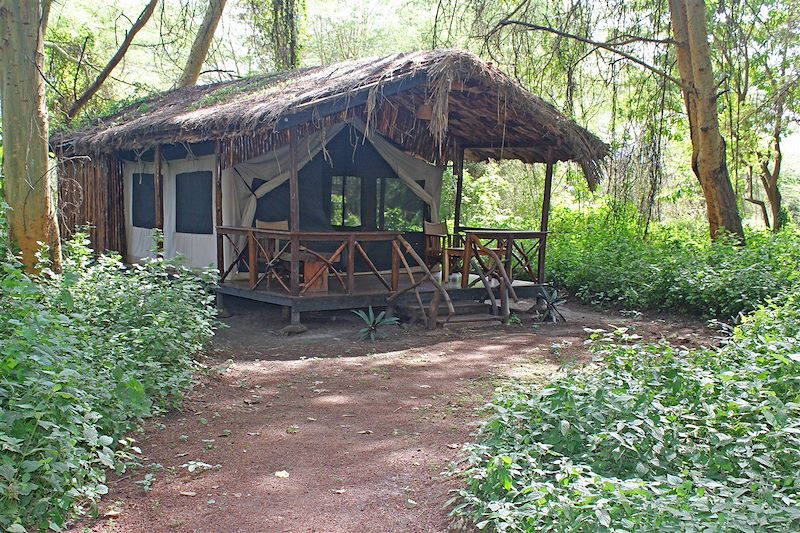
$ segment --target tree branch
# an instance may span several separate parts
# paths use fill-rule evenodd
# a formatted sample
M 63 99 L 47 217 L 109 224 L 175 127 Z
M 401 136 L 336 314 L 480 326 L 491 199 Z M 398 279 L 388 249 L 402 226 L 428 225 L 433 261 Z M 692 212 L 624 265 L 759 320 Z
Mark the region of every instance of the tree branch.
M 609 51 L 643 67 L 648 70 L 680 87 L 684 85 L 681 81 L 665 72 L 617 48 L 618 46 L 632 42 L 630 39 L 617 43 L 609 43 L 596 41 L 573 34 L 561 31 L 551 27 L 518 20 L 514 20 L 506 18 L 500 21 L 491 33 L 493 33 L 502 28 L 508 26 L 518 26 L 530 30 L 541 31 L 588 44 L 597 48 Z M 665 42 L 672 42 L 672 40 L 662 41 Z M 641 39 L 647 42 L 647 39 L 643 38 Z M 653 42 L 662 42 L 653 40 Z
M 150 1 L 126 35 L 123 41 L 117 51 L 105 67 L 98 75 L 94 82 L 87 88 L 81 96 L 70 108 L 67 113 L 67 121 L 69 122 L 88 102 L 100 88 L 124 56 L 135 36 L 144 26 L 151 17 L 155 10 L 158 0 L 150 0 Z

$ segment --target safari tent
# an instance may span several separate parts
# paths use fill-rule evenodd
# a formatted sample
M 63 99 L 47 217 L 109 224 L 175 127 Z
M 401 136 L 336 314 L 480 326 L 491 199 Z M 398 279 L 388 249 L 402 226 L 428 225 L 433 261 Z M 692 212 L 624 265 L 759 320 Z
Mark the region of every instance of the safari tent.
M 608 149 L 603 142 L 495 68 L 467 51 L 439 50 L 372 58 L 169 91 L 135 103 L 80 130 L 58 133 L 50 140 L 59 160 L 60 221 L 64 235 L 89 224 L 94 248 L 118 251 L 131 263 L 154 254 L 153 229 L 163 230 L 163 252 L 168 258 L 180 254 L 193 267 L 215 266 L 221 275 L 218 292 L 285 306 L 296 323 L 302 311 L 400 305 L 411 301 L 429 323 L 457 320 L 458 301 L 492 300 L 491 313 L 507 315 L 508 299 L 536 295 L 544 284 L 547 222 L 554 165 L 561 160 L 578 162 L 592 188 L 598 179 L 598 165 Z M 460 217 L 464 160 L 514 159 L 547 166 L 540 227 L 506 229 L 462 227 Z M 440 217 L 442 175 L 449 164 L 456 179 L 455 218 L 448 226 Z

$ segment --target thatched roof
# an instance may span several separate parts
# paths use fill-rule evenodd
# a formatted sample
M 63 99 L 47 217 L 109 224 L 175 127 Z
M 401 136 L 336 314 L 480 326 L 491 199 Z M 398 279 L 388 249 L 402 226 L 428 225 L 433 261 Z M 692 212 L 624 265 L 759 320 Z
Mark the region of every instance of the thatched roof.
M 73 153 L 106 153 L 118 150 L 143 150 L 159 144 L 241 138 L 245 135 L 278 135 L 293 126 L 308 129 L 355 114 L 406 149 L 429 159 L 448 154 L 457 141 L 466 149 L 467 157 L 474 160 L 493 158 L 517 158 L 528 162 L 579 161 L 593 183 L 598 162 L 607 154 L 607 146 L 595 136 L 560 113 L 555 107 L 529 92 L 496 68 L 467 51 L 439 50 L 399 54 L 381 58 L 358 59 L 325 66 L 173 90 L 155 95 L 77 131 L 61 132 L 53 136 L 53 143 Z

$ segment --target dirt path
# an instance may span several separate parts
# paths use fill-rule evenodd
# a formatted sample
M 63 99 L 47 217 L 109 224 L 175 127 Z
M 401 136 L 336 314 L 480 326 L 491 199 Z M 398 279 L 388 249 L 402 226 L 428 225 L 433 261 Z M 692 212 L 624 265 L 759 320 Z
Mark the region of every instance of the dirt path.
M 441 475 L 478 428 L 481 418 L 480 408 L 508 375 L 545 382 L 564 361 L 586 358 L 584 327 L 630 326 L 646 338 L 666 337 L 683 344 L 709 343 L 710 333 L 699 324 L 681 320 L 631 319 L 572 306 L 566 324 L 532 327 L 530 323 L 507 328 L 497 325 L 429 332 L 419 329 L 397 330 L 377 344 L 353 341 L 359 325 L 345 313 L 305 318 L 310 331 L 298 337 L 280 338 L 268 329 L 281 326 L 273 311 L 241 304 L 212 345 L 209 364 L 216 365 L 190 395 L 183 411 L 152 422 L 139 440 L 147 466 L 110 483 L 111 492 L 103 501 L 100 520 L 81 524 L 75 530 L 111 531 L 418 532 L 447 531 L 448 521 L 444 505 L 459 482 Z M 213 466 L 209 471 L 190 473 L 185 466 L 194 460 Z M 141 482 L 149 472 L 156 477 L 146 493 Z

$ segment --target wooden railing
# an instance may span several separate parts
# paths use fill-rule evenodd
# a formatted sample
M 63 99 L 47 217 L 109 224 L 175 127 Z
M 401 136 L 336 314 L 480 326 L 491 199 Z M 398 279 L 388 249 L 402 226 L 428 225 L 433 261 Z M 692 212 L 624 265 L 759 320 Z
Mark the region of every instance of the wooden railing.
M 446 303 L 450 317 L 455 312 L 448 294 L 413 247 L 403 236 L 401 232 L 379 231 L 329 232 L 298 232 L 226 226 L 218 226 L 217 231 L 233 248 L 233 258 L 221 272 L 220 283 L 224 283 L 243 261 L 248 271 L 248 286 L 252 291 L 263 287 L 286 292 L 290 295 L 302 297 L 312 293 L 327 292 L 328 282 L 338 283 L 341 294 L 352 295 L 357 293 L 356 281 L 356 258 L 360 257 L 366 267 L 366 272 L 376 279 L 386 292 L 388 305 L 392 305 L 403 294 L 413 291 L 424 317 L 428 314 L 419 289 L 428 281 L 436 295 Z M 388 281 L 365 249 L 366 243 L 385 242 L 391 246 L 391 267 Z M 300 262 L 305 266 L 302 284 L 299 277 Z M 401 282 L 402 274 L 408 278 L 407 284 Z
M 527 278 L 527 281 L 541 284 L 545 282 L 545 256 L 547 232 L 468 227 L 459 228 L 464 233 L 460 237 L 468 253 L 467 261 L 471 262 L 472 257 L 476 258 L 485 274 L 491 276 L 499 265 L 503 265 L 506 276 L 506 281 L 510 287 L 513 280 Z M 504 257 L 493 257 L 491 261 L 486 260 L 487 256 L 498 255 L 489 251 L 501 250 Z

